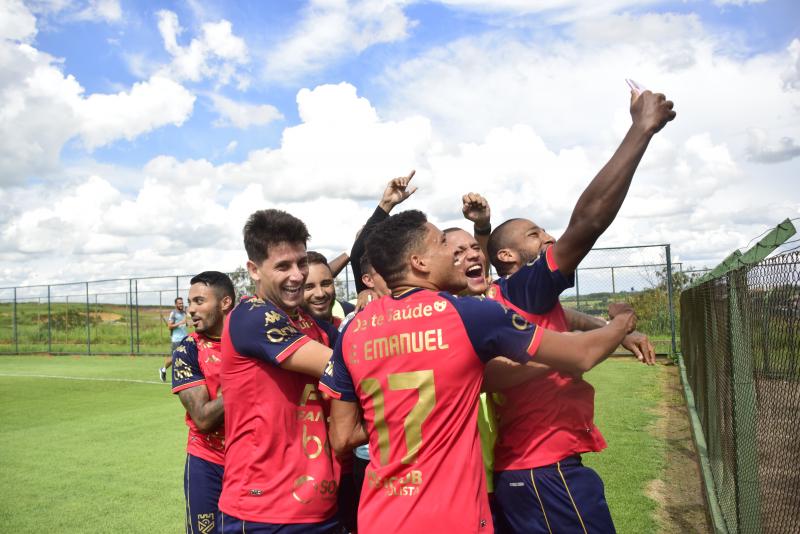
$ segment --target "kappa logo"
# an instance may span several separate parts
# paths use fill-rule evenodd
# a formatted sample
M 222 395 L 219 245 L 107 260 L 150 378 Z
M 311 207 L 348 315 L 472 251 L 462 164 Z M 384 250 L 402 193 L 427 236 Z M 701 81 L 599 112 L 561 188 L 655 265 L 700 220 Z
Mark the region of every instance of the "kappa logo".
M 278 313 L 275 311 L 270 311 L 266 313 L 265 314 L 265 326 L 269 325 L 278 321 L 281 320 L 282 316 Z
M 441 312 L 445 309 L 447 305 L 447 301 L 436 301 L 433 305 L 436 312 Z
M 213 513 L 207 513 L 203 514 L 197 514 L 197 523 L 198 531 L 203 534 L 208 534 L 215 531 L 215 519 Z

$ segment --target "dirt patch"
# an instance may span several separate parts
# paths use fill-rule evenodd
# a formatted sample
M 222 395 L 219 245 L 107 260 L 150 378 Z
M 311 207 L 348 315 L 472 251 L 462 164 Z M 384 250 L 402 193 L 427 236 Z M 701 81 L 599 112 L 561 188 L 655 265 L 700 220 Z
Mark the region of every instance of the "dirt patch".
M 692 438 L 689 418 L 682 392 L 678 367 L 674 365 L 667 365 L 660 378 L 663 394 L 662 400 L 655 411 L 659 417 L 652 432 L 666 444 L 666 454 L 665 469 L 662 479 L 651 481 L 647 488 L 647 495 L 657 503 L 656 518 L 659 525 L 659 532 L 664 534 L 703 533 L 711 533 L 706 511 L 706 504 L 702 486 L 698 459 Z
M 98 319 L 103 322 L 113 322 L 122 319 L 122 315 L 121 314 L 106 312 L 95 312 L 91 314 Z

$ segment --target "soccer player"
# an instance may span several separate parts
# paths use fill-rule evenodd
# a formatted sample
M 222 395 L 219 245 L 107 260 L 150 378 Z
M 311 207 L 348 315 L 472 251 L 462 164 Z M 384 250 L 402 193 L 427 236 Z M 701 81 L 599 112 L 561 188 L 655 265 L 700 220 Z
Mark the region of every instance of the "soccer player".
M 172 392 L 178 396 L 186 411 L 186 424 L 189 428 L 184 476 L 184 485 L 186 505 L 186 533 L 203 532 L 216 532 L 219 522 L 217 505 L 222 487 L 224 456 L 223 398 L 219 395 L 220 385 L 219 374 L 222 358 L 220 342 L 225 317 L 233 307 L 235 296 L 234 286 L 228 275 L 215 271 L 207 271 L 194 276 L 190 282 L 188 313 L 195 327 L 194 332 L 183 339 L 173 352 Z
M 534 355 L 545 363 L 576 372 L 590 368 L 609 354 L 635 322 L 630 310 L 616 316 L 606 328 L 580 335 L 563 335 L 539 329 L 496 303 L 471 297 L 460 298 L 450 295 L 466 288 L 467 280 L 455 264 L 457 260 L 443 233 L 427 221 L 420 211 L 405 211 L 375 226 L 366 242 L 370 260 L 392 291 L 392 295 L 372 302 L 345 327 L 321 382 L 321 389 L 333 397 L 330 432 L 334 450 L 348 450 L 368 439 L 371 457 L 359 507 L 359 531 L 363 533 L 393 531 L 418 532 L 492 532 L 476 426 L 477 404 L 484 362 L 501 353 L 525 362 Z
M 184 308 L 184 302 L 181 297 L 177 297 L 174 302 L 175 308 L 171 311 L 167 321 L 167 326 L 170 333 L 171 343 L 170 355 L 165 359 L 164 364 L 159 370 L 159 377 L 162 382 L 166 382 L 166 371 L 172 363 L 172 354 L 187 334 L 187 326 L 189 321 Z
M 306 245 L 309 235 L 304 223 L 286 212 L 270 209 L 253 212 L 244 226 L 244 244 L 248 257 L 247 268 L 256 288 L 256 296 L 243 297 L 226 322 L 222 342 L 222 388 L 225 401 L 226 452 L 223 488 L 219 503 L 223 533 L 328 533 L 337 531 L 336 504 L 339 474 L 327 441 L 326 415 L 323 410 L 323 399 L 315 386 L 331 355 L 331 346 L 338 334 L 331 324 L 317 321 L 302 310 L 303 286 L 308 274 Z
M 495 497 L 508 528 L 515 532 L 614 532 L 614 527 L 605 497 L 602 481 L 594 471 L 582 465 L 579 454 L 602 450 L 607 445 L 593 421 L 594 390 L 580 375 L 555 370 L 540 377 L 504 390 L 495 404 L 499 433 L 495 449 Z M 626 195 L 635 171 L 652 137 L 674 118 L 673 104 L 662 95 L 647 92 L 631 95 L 632 124 L 617 151 L 580 196 L 563 236 L 557 242 L 541 227 L 528 219 L 510 219 L 492 232 L 488 245 L 489 259 L 500 276 L 487 295 L 514 310 L 528 321 L 562 333 L 570 329 L 565 313 L 558 300 L 560 293 L 573 285 L 575 269 L 616 216 Z M 627 346 L 643 361 L 652 364 L 656 358 L 652 346 L 641 334 Z M 529 401 L 534 394 L 537 402 Z
M 336 296 L 334 280 L 334 276 L 325 257 L 316 251 L 307 251 L 308 273 L 303 289 L 304 293 L 304 310 L 319 321 L 326 321 L 333 324 L 338 329 L 341 323 L 341 318 L 333 316 L 332 311 Z

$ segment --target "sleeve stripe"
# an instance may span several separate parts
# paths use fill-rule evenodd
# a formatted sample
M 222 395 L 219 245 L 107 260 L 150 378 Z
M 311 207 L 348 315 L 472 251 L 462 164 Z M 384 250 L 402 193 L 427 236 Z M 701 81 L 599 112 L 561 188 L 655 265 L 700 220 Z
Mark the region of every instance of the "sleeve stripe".
M 532 325 L 535 329 L 530 343 L 526 352 L 533 358 L 538 350 L 539 346 L 541 342 L 544 331 L 542 328 L 537 325 Z
M 340 400 L 342 396 L 341 392 L 336 391 L 329 386 L 323 382 L 319 382 L 318 389 L 329 396 L 335 399 Z
M 300 348 L 308 342 L 313 341 L 309 337 L 304 334 L 289 345 L 274 358 L 279 364 L 292 355 Z
M 548 267 L 551 272 L 559 271 L 559 268 L 553 255 L 553 245 L 547 248 L 545 253 L 545 257 Z
M 172 393 L 177 393 L 183 390 L 202 385 L 206 384 L 205 378 L 203 378 L 190 382 L 181 384 L 172 388 Z

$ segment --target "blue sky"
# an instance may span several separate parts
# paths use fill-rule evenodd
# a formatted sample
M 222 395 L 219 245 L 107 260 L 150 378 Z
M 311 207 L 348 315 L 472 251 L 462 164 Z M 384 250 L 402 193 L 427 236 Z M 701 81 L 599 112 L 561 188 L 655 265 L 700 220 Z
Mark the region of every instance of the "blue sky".
M 0 286 L 234 268 L 245 263 L 238 232 L 249 211 L 267 206 L 288 209 L 308 222 L 314 247 L 331 254 L 345 250 L 389 179 L 416 167 L 420 190 L 408 205 L 428 211 L 437 223 L 459 223 L 459 196 L 472 189 L 489 197 L 496 223 L 508 216 L 528 216 L 560 233 L 579 194 L 617 146 L 629 124 L 625 76 L 673 98 L 679 117 L 652 141 L 621 214 L 599 244 L 616 245 L 670 242 L 680 261 L 709 267 L 782 218 L 800 216 L 800 26 L 800 3 L 789 1 L 714 1 L 551 0 L 547 2 L 454 0 L 135 2 L 120 0 L 7 0 L 0 9 L 0 184 Z

